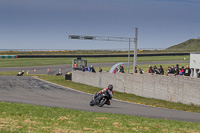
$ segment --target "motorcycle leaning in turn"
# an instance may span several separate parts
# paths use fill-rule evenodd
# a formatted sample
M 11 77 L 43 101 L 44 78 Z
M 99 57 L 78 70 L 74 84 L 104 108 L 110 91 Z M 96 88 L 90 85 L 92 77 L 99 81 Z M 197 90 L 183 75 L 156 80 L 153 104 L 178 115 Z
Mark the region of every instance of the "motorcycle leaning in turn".
M 96 105 L 100 107 L 102 107 L 106 104 L 110 105 L 110 101 L 108 101 L 112 99 L 112 92 L 107 91 L 104 93 L 99 93 L 101 94 L 95 93 L 94 93 L 93 97 L 90 103 L 90 106 L 92 106 Z

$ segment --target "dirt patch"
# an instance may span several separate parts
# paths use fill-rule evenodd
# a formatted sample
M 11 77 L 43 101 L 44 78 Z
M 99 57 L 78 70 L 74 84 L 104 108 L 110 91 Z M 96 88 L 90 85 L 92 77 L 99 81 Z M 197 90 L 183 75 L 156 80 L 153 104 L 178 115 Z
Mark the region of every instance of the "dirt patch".
M 51 132 L 56 133 L 65 133 L 69 131 L 65 131 L 61 129 L 56 129 Z
M 136 126 L 134 125 L 138 125 L 138 123 L 131 123 L 131 125 Z
M 144 129 L 150 132 L 152 130 L 148 127 L 144 127 Z
M 52 127 L 41 127 L 41 129 L 50 129 Z
M 27 124 L 36 124 L 38 122 L 34 121 L 29 120 L 31 119 L 26 119 L 26 121 L 25 119 L 23 123 L 25 124 L 29 123 Z
M 106 120 L 108 118 L 104 117 L 96 117 L 97 120 Z
M 33 130 L 35 130 L 37 128 L 29 127 L 28 128 L 28 129 Z
M 63 116 L 62 116 L 57 120 L 61 121 L 64 120 L 68 120 L 70 118 Z
M 0 123 L 3 124 L 8 124 L 10 122 L 2 121 Z
M 111 124 L 114 126 L 122 126 L 122 124 L 118 122 L 115 122 Z
M 71 121 L 66 122 L 69 124 L 75 124 L 75 122 Z
M 22 128 L 23 128 L 23 126 L 18 126 L 15 128 L 19 128 L 17 129 Z
M 93 124 L 96 124 L 100 126 L 104 125 L 100 122 L 93 122 Z
M 0 129 L 2 129 L 8 127 L 7 125 L 0 125 Z
M 168 130 L 166 129 L 162 129 L 162 132 L 168 132 Z
M 94 130 L 92 128 L 88 128 L 84 127 L 83 130 L 90 131 Z

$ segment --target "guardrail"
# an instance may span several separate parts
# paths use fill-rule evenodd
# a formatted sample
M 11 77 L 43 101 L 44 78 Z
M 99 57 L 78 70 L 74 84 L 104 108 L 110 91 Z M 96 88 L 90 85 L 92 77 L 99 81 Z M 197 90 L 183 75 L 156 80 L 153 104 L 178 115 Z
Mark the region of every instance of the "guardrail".
M 18 58 L 18 56 L 16 55 L 0 55 L 0 59 L 9 58 Z
M 111 54 L 109 55 L 18 55 L 18 58 L 70 58 L 85 57 L 128 57 L 128 54 Z M 160 53 L 158 54 L 140 54 L 136 55 L 139 57 L 148 56 L 170 56 L 185 55 L 190 55 L 190 53 Z M 130 54 L 131 57 L 134 57 L 134 54 Z

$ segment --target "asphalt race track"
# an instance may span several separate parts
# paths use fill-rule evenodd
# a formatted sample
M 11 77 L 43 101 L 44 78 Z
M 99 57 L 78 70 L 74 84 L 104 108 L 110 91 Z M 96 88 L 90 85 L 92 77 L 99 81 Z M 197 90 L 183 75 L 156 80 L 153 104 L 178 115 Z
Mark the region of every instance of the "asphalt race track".
M 180 111 L 158 108 L 130 103 L 118 101 L 113 99 L 110 106 L 106 105 L 101 108 L 96 106 L 92 107 L 88 105 L 92 97 L 90 94 L 87 94 L 73 90 L 72 89 L 53 84 L 33 77 L 25 76 L 21 77 L 15 76 L 0 76 L 0 101 L 13 102 L 25 103 L 30 104 L 47 106 L 54 107 L 59 107 L 75 109 L 86 111 L 94 112 L 115 113 L 120 114 L 124 114 L 138 116 L 154 118 L 168 119 L 173 120 L 183 121 L 200 122 L 200 113 L 195 113 Z

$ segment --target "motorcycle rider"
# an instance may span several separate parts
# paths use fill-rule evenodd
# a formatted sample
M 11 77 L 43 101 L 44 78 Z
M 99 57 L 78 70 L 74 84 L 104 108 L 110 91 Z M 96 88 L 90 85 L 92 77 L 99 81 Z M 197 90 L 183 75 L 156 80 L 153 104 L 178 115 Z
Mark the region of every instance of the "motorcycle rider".
M 106 93 L 107 90 L 108 92 L 109 93 L 111 98 L 113 97 L 113 84 L 112 86 L 111 84 L 107 86 L 109 87 L 104 89 L 100 91 L 99 91 L 95 97 L 96 98 L 99 94 L 104 93 Z M 109 105 L 110 105 L 110 101 L 109 98 L 106 104 Z
M 20 71 L 17 75 L 18 76 L 23 76 L 24 72 L 24 70 Z

